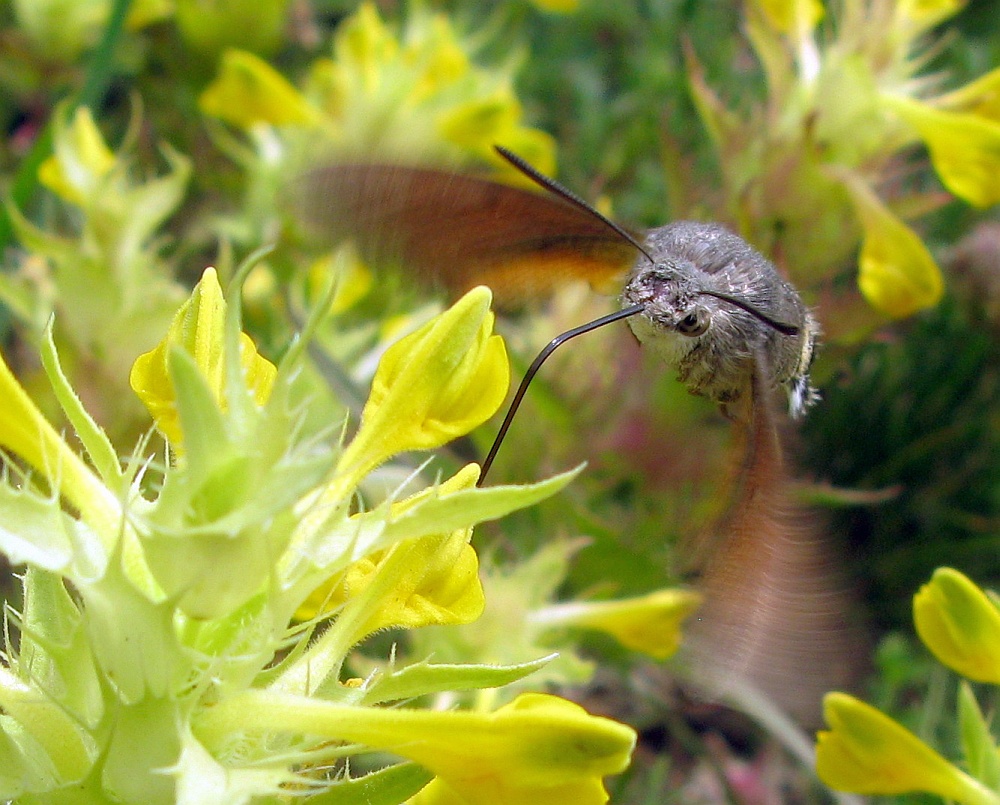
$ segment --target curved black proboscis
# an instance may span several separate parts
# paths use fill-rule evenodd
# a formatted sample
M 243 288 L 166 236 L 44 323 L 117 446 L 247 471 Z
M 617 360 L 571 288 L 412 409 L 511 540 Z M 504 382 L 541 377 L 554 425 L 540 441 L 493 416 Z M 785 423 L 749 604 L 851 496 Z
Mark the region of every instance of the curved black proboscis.
M 516 392 L 495 439 L 483 463 L 477 486 L 482 486 L 528 386 L 544 362 L 555 349 L 568 340 L 603 326 L 639 313 L 644 310 L 644 305 L 636 304 L 596 319 L 567 331 L 553 338 L 546 347 L 542 349 L 529 367 Z

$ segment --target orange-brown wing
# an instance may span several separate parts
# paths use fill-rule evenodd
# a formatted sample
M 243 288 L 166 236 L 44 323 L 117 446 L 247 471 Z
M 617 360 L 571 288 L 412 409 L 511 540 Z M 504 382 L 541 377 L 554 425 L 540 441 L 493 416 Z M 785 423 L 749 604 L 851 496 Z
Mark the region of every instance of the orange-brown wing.
M 425 281 L 437 282 L 458 293 L 480 283 L 490 285 L 500 298 L 511 301 L 527 299 L 570 279 L 583 279 L 604 286 L 630 266 L 637 254 L 635 247 L 599 219 L 551 194 L 541 194 L 477 177 L 428 168 L 363 163 L 333 165 L 313 170 L 301 178 L 295 192 L 299 215 L 308 227 L 335 239 L 353 238 L 365 259 L 377 266 L 399 267 Z

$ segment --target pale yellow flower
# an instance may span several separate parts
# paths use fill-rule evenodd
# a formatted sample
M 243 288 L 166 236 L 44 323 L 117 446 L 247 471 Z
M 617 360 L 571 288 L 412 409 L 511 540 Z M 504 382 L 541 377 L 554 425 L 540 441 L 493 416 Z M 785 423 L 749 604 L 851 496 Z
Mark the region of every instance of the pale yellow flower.
M 678 589 L 666 589 L 633 598 L 595 602 L 578 601 L 550 606 L 533 612 L 530 617 L 532 625 L 542 627 L 569 627 L 599 630 L 610 634 L 626 647 L 649 655 L 657 659 L 666 659 L 676 651 L 681 641 L 681 627 L 684 620 L 700 605 L 702 598 L 697 592 Z
M 39 166 L 38 177 L 40 182 L 67 201 L 81 206 L 100 186 L 102 179 L 114 168 L 116 160 L 114 153 L 108 148 L 98 128 L 88 107 L 78 107 L 73 113 L 71 119 L 59 129 L 62 134 L 54 139 L 54 153 Z M 64 117 L 65 107 L 56 112 L 59 117 Z
M 1000 122 L 973 114 L 945 111 L 911 99 L 899 97 L 887 97 L 884 102 L 914 129 L 927 146 L 935 170 L 947 188 L 957 196 L 976 206 L 983 207 L 997 203 L 1000 199 Z
M 389 751 L 420 763 L 437 777 L 413 802 L 422 803 L 459 802 L 470 805 L 603 805 L 609 799 L 602 778 L 626 769 L 637 736 L 631 728 L 606 718 L 592 716 L 577 704 L 547 694 L 523 694 L 495 712 L 439 711 L 355 707 L 286 694 L 250 693 L 232 698 L 205 713 L 198 728 L 210 739 L 232 716 L 234 710 L 252 710 L 258 723 L 272 724 L 275 729 L 356 742 Z
M 175 348 L 184 349 L 194 358 L 221 409 L 225 406 L 225 350 L 224 327 L 226 304 L 214 268 L 208 268 L 188 299 L 177 312 L 166 336 L 155 349 L 136 358 L 130 376 L 131 387 L 146 406 L 161 432 L 176 448 L 183 443 L 183 434 L 177 412 L 175 392 L 168 368 L 169 352 Z M 259 406 L 266 402 L 276 375 L 276 367 L 258 354 L 252 340 L 245 334 L 241 334 L 240 361 L 244 371 L 244 380 Z
M 345 450 L 339 465 L 341 472 L 363 475 L 392 455 L 403 451 L 432 449 L 469 432 L 492 416 L 504 399 L 509 383 L 509 368 L 502 338 L 492 334 L 494 317 L 490 309 L 492 296 L 488 288 L 478 287 L 469 292 L 449 309 L 415 332 L 395 343 L 385 352 L 376 371 L 368 401 L 363 409 L 358 433 Z
M 943 281 L 940 270 L 927 248 L 918 236 L 893 214 L 869 188 L 855 178 L 849 178 L 846 183 L 855 201 L 855 207 L 864 235 L 859 260 L 859 273 L 858 282 L 861 292 L 874 307 L 894 318 L 906 317 L 921 309 L 936 305 L 943 293 Z
M 296 613 L 296 619 L 307 620 L 322 612 L 332 611 L 347 601 L 359 601 L 365 618 L 358 619 L 351 642 L 358 642 L 370 634 L 389 627 L 412 628 L 431 625 L 470 623 L 482 614 L 486 602 L 478 574 L 478 558 L 470 543 L 472 528 L 458 530 L 450 534 L 433 535 L 402 543 L 390 549 L 372 553 L 351 566 L 343 578 L 338 575 L 334 580 L 313 592 Z M 479 475 L 479 466 L 471 463 L 450 479 L 393 506 L 391 516 L 398 516 L 429 495 L 442 496 L 460 490 L 474 487 Z M 380 590 L 360 601 L 373 584 L 379 585 Z
M 319 121 L 319 113 L 294 86 L 263 59 L 247 51 L 230 49 L 223 54 L 219 75 L 207 86 L 198 99 L 199 106 L 204 113 L 221 119 L 237 127 L 249 129 L 261 123 L 275 126 L 298 125 L 313 125 Z
M 981 589 L 965 576 L 952 568 L 939 568 L 934 573 L 930 582 L 922 586 L 914 598 L 914 619 L 918 635 L 939 661 L 958 673 L 974 681 L 1000 684 L 1000 611 Z
M 842 693 L 829 693 L 824 700 L 824 716 L 831 729 L 818 733 L 816 771 L 821 780 L 834 789 L 863 794 L 893 795 L 914 792 L 926 792 L 967 805 L 998 805 L 1000 797 L 947 760 L 902 726 L 876 709 L 849 695 Z

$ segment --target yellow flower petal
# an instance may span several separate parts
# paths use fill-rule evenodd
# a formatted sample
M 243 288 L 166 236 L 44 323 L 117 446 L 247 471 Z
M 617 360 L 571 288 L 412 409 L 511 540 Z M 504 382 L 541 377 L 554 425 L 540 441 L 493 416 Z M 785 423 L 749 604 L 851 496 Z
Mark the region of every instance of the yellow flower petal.
M 395 453 L 409 450 L 432 449 L 468 432 L 482 423 L 495 412 L 505 397 L 509 381 L 509 368 L 502 338 L 492 334 L 493 316 L 489 309 L 492 297 L 488 288 L 480 287 L 471 291 L 446 311 L 415 332 L 397 342 L 385 352 L 373 379 L 370 395 L 362 413 L 360 430 L 341 456 L 340 471 L 362 475 Z
M 99 188 L 101 179 L 111 171 L 116 161 L 114 153 L 108 148 L 88 107 L 78 107 L 73 114 L 72 119 L 67 121 L 64 108 L 57 112 L 54 139 L 54 153 L 39 166 L 38 178 L 40 182 L 65 200 L 80 205 Z
M 956 111 L 968 113 L 1000 123 L 1000 67 L 997 67 L 979 78 L 954 91 L 934 99 L 937 105 Z
M 79 511 L 82 519 L 92 527 L 110 548 L 121 527 L 121 507 L 114 493 L 108 489 L 47 421 L 18 382 L 0 355 L 0 449 L 20 457 L 51 483 L 54 490 Z
M 831 729 L 818 733 L 816 771 L 821 780 L 834 789 L 863 794 L 899 794 L 911 792 L 926 792 L 969 805 L 996 805 L 1000 799 L 976 780 L 960 770 L 902 726 L 876 709 L 849 695 L 835 692 L 824 697 L 824 716 Z
M 756 6 L 774 30 L 787 35 L 798 35 L 810 33 L 824 16 L 824 8 L 821 0 L 751 0 L 751 5 Z
M 205 114 L 219 118 L 237 127 L 248 129 L 261 123 L 277 126 L 315 124 L 319 118 L 318 113 L 300 93 L 279 73 L 265 61 L 250 52 L 230 48 L 223 55 L 219 75 L 209 84 L 199 97 L 199 106 Z
M 470 805 L 501 803 L 508 805 L 584 805 L 608 800 L 601 780 L 605 775 L 619 773 L 627 767 L 635 737 L 632 729 L 607 719 L 591 716 L 580 706 L 557 697 L 543 694 L 524 694 L 492 714 L 460 713 L 445 714 L 455 716 L 470 715 L 469 719 L 442 719 L 435 730 L 434 740 L 428 740 L 426 724 L 401 724 L 393 734 L 398 750 L 435 773 L 440 783 L 455 792 Z
M 332 273 L 336 278 L 336 293 L 330 308 L 332 314 L 342 313 L 350 309 L 369 294 L 374 286 L 376 280 L 371 270 L 354 255 L 341 251 L 326 254 L 309 265 L 307 279 L 309 292 L 316 298 L 326 286 Z
M 225 406 L 224 383 L 224 340 L 225 302 L 215 269 L 208 268 L 188 299 L 177 312 L 165 338 L 157 347 L 136 359 L 130 374 L 130 384 L 149 411 L 161 432 L 176 447 L 181 444 L 183 437 L 177 411 L 175 393 L 168 369 L 168 354 L 175 345 L 183 348 L 194 358 L 220 407 Z M 258 404 L 263 405 L 268 398 L 276 375 L 276 367 L 259 354 L 248 336 L 241 334 L 240 360 L 244 370 L 244 379 Z
M 911 99 L 894 96 L 884 98 L 884 103 L 914 128 L 927 147 L 934 167 L 945 186 L 955 195 L 976 206 L 983 207 L 1000 202 L 1000 123 L 977 115 L 940 110 Z
M 698 593 L 679 589 L 668 589 L 629 599 L 593 602 L 575 602 L 547 607 L 532 614 L 532 622 L 536 625 L 559 627 L 566 626 L 599 630 L 610 634 L 628 648 L 645 653 L 657 659 L 666 659 L 676 651 L 680 643 L 682 621 L 700 605 L 702 598 Z
M 1000 684 L 1000 612 L 983 591 L 964 575 L 950 568 L 940 568 L 934 572 L 930 582 L 922 587 L 914 597 L 914 618 L 918 635 L 939 661 L 958 673 L 975 681 Z
M 259 692 L 229 698 L 207 712 L 199 725 L 210 741 L 215 731 L 231 717 L 230 711 L 252 709 L 258 723 L 273 723 L 275 728 L 335 739 L 355 741 L 412 759 L 436 775 L 436 785 L 445 786 L 458 802 L 472 805 L 602 805 L 609 799 L 601 778 L 622 772 L 628 765 L 636 737 L 633 729 L 606 718 L 591 716 L 580 706 L 549 694 L 524 694 L 493 713 L 354 707 L 298 696 Z
M 382 66 L 394 60 L 399 52 L 399 44 L 382 21 L 375 6 L 370 2 L 363 2 L 355 13 L 340 26 L 334 41 L 334 52 L 337 59 L 351 66 L 362 77 L 362 85 L 370 91 L 378 88 L 378 79 Z
M 413 37 L 405 46 L 402 56 L 403 60 L 411 62 L 413 69 L 420 72 L 413 91 L 414 98 L 421 100 L 427 99 L 462 79 L 471 69 L 470 57 L 462 48 L 457 34 L 448 17 L 439 14 L 429 18 L 419 15 L 413 18 L 415 26 L 422 23 L 426 34 L 421 37 Z
M 473 531 L 470 527 L 448 534 L 423 537 L 368 556 L 354 564 L 343 579 L 339 577 L 314 591 L 296 613 L 296 620 L 308 620 L 322 611 L 330 612 L 347 600 L 357 600 L 380 575 L 390 575 L 389 583 L 379 585 L 384 593 L 373 600 L 364 600 L 365 617 L 360 621 L 350 642 L 356 643 L 373 633 L 390 627 L 413 628 L 430 625 L 471 623 L 481 615 L 485 606 L 485 599 L 478 574 L 478 557 L 469 542 Z M 444 495 L 474 486 L 479 476 L 479 465 L 471 464 L 446 481 L 394 506 L 393 515 L 401 513 L 429 494 Z
M 966 5 L 968 0 L 896 0 L 894 9 L 897 26 L 911 36 L 931 27 L 956 14 Z
M 864 237 L 859 258 L 859 287 L 868 302 L 889 316 L 896 318 L 906 317 L 921 309 L 936 305 L 943 293 L 943 282 L 939 268 L 928 250 L 918 236 L 889 211 L 875 195 L 859 180 L 849 177 L 846 181 L 854 199 L 856 211 L 862 226 Z

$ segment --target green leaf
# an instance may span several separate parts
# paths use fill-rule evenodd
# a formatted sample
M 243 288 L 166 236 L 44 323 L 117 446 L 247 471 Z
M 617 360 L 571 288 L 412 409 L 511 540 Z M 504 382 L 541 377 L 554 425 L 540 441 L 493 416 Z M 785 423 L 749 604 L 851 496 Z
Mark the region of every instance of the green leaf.
M 511 665 L 433 664 L 422 662 L 405 667 L 378 679 L 363 700 L 363 704 L 370 705 L 447 691 L 484 689 L 501 687 L 524 678 L 545 666 L 558 655 L 552 654 L 533 661 Z
M 331 573 L 373 552 L 387 548 L 401 541 L 434 534 L 443 534 L 502 517 L 511 512 L 530 506 L 555 494 L 568 484 L 582 470 L 582 466 L 534 484 L 465 489 L 437 497 L 429 495 L 392 520 L 387 520 L 388 504 L 325 529 L 321 541 L 308 545 L 307 554 L 312 562 L 325 573 Z M 306 549 L 296 546 L 302 554 Z
M 355 805 L 360 802 L 366 805 L 395 805 L 407 801 L 429 783 L 434 775 L 423 767 L 411 762 L 406 762 L 393 765 L 359 778 L 339 781 L 324 792 L 304 801 L 310 805 Z
M 109 487 L 118 491 L 122 491 L 124 476 L 115 449 L 104 432 L 83 406 L 62 370 L 52 336 L 52 324 L 51 320 L 46 327 L 40 350 L 42 362 L 50 384 L 62 409 L 87 452 L 90 459 L 101 478 Z
M 400 540 L 432 534 L 448 533 L 483 522 L 498 519 L 514 511 L 531 506 L 559 492 L 583 470 L 582 466 L 534 484 L 516 485 L 466 489 L 438 497 L 429 497 L 406 510 L 403 514 L 387 523 L 382 538 L 383 544 L 392 544 Z
M 980 709 L 969 684 L 963 680 L 959 688 L 958 701 L 958 713 L 961 740 L 966 761 L 969 771 L 972 775 L 992 789 L 1000 788 L 1000 756 L 987 722 Z

